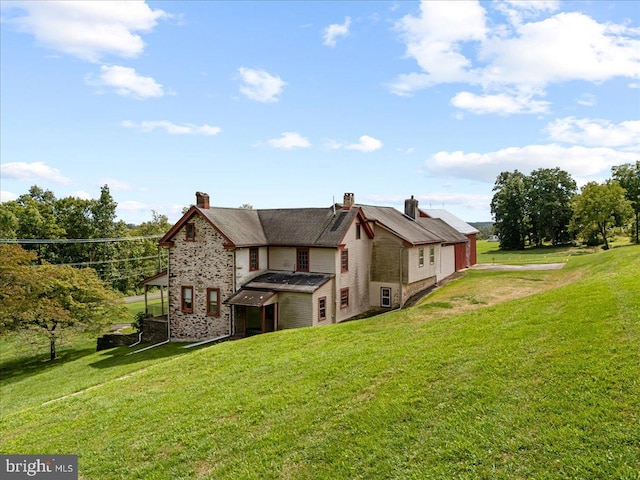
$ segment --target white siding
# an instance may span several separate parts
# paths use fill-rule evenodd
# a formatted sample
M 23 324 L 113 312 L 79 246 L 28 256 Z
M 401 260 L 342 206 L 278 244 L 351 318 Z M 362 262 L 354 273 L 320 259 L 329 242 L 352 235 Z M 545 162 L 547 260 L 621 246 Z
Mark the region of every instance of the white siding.
M 408 275 L 408 283 L 419 281 L 436 276 L 440 269 L 440 244 L 435 244 L 431 245 L 426 245 L 415 247 L 407 248 L 407 255 L 408 263 L 407 267 Z M 419 267 L 419 251 L 422 247 L 424 251 L 424 265 Z M 434 263 L 430 264 L 430 248 L 434 247 Z
M 455 248 L 453 245 L 441 247 L 440 252 L 441 261 L 440 262 L 440 270 L 437 276 L 437 280 L 438 282 L 447 277 L 451 275 L 455 272 Z
M 398 308 L 400 305 L 400 289 L 398 283 L 371 282 L 370 287 L 370 291 L 369 295 L 370 299 L 370 304 L 372 307 L 381 308 L 381 288 L 386 287 L 391 289 L 391 300 L 392 304 L 391 308 Z
M 309 254 L 310 260 L 310 272 L 323 273 L 327 273 L 332 274 L 336 272 L 335 259 L 336 249 L 332 248 L 310 248 Z
M 335 322 L 335 306 L 333 294 L 334 292 L 334 280 L 328 282 L 317 290 L 313 295 L 312 305 L 313 309 L 313 325 L 327 325 Z M 318 305 L 318 300 L 323 297 L 326 297 L 326 320 L 319 322 L 318 319 L 319 312 Z
M 259 247 L 259 270 L 255 271 L 250 271 L 250 248 L 240 248 L 235 250 L 236 260 L 235 258 L 236 266 L 236 277 L 237 285 L 240 286 L 246 283 L 256 276 L 264 272 L 267 268 L 267 247 Z

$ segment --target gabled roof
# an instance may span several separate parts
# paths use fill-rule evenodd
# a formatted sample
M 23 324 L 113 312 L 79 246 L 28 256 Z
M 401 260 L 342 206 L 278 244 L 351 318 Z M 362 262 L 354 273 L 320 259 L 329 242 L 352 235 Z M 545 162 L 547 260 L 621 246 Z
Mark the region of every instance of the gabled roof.
M 436 234 L 426 229 L 424 226 L 392 207 L 373 206 L 365 205 L 359 205 L 363 212 L 367 220 L 376 222 L 403 240 L 413 245 L 439 243 L 444 240 Z
M 336 247 L 340 245 L 354 220 L 358 217 L 368 236 L 373 237 L 373 232 L 358 207 L 347 210 L 328 208 L 310 208 L 259 210 L 236 208 L 202 208 L 194 206 L 180 219 L 160 241 L 161 245 L 170 246 L 173 236 L 190 220 L 196 215 L 201 215 L 224 239 L 228 246 L 233 247 L 261 246 L 268 245 L 281 246 Z
M 440 238 L 445 243 L 451 244 L 460 243 L 465 243 L 469 240 L 465 235 L 459 232 L 441 219 L 437 218 L 432 218 L 418 217 L 417 222 L 425 228 Z
M 480 232 L 472 226 L 465 222 L 461 219 L 452 214 L 446 210 L 442 209 L 420 209 L 420 211 L 425 213 L 428 217 L 433 218 L 437 218 L 441 219 L 459 232 L 466 235 Z

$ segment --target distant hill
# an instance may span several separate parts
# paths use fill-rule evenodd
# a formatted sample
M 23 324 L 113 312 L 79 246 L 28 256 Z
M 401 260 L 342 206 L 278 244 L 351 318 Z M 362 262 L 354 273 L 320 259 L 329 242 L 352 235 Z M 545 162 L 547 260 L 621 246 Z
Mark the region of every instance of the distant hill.
M 470 225 L 479 230 L 478 239 L 487 239 L 489 236 L 494 234 L 493 228 L 494 224 L 493 222 L 466 222 Z

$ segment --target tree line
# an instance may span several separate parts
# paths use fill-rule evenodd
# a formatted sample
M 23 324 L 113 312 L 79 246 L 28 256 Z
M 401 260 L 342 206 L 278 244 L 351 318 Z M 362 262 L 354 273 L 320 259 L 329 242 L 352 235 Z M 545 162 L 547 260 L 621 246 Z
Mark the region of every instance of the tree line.
M 528 175 L 518 171 L 500 173 L 495 181 L 491 206 L 495 232 L 500 237 L 500 248 L 507 250 L 523 250 L 527 245 L 540 246 L 547 242 L 556 245 L 565 244 L 578 239 L 590 245 L 603 244 L 605 249 L 609 249 L 609 240 L 615 227 L 625 228 L 635 243 L 639 243 L 640 215 L 640 161 L 612 167 L 612 177 L 601 183 L 589 182 L 578 191 L 577 185 L 569 173 L 559 168 L 543 168 L 535 170 Z
M 141 279 L 156 273 L 164 267 L 165 258 L 158 249 L 158 237 L 168 231 L 171 227 L 166 216 L 152 212 L 152 219 L 139 225 L 128 225 L 115 217 L 117 205 L 110 193 L 108 185 L 103 185 L 98 199 L 85 199 L 74 197 L 57 198 L 52 191 L 32 186 L 26 194 L 21 195 L 15 200 L 0 204 L 0 238 L 4 240 L 33 240 L 23 244 L 24 249 L 36 254 L 40 263 L 93 268 L 100 279 L 106 281 L 114 288 L 124 293 L 135 292 Z

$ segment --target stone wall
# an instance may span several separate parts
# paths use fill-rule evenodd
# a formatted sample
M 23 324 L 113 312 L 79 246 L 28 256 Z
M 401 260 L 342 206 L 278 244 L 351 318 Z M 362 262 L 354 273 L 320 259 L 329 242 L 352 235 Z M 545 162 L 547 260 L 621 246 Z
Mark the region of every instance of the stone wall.
M 229 334 L 231 311 L 229 306 L 220 303 L 220 315 L 216 317 L 207 315 L 207 288 L 220 288 L 220 302 L 230 297 L 233 292 L 233 283 L 234 255 L 233 250 L 224 249 L 224 238 L 204 219 L 196 213 L 189 222 L 195 224 L 195 240 L 186 240 L 185 228 L 178 231 L 173 238 L 174 244 L 169 253 L 169 313 L 171 340 L 184 341 L 201 340 Z M 183 286 L 192 286 L 194 291 L 193 313 L 182 312 L 181 298 Z
M 108 334 L 98 338 L 97 343 L 96 351 L 99 351 L 112 348 L 131 345 L 138 341 L 139 335 L 138 333 L 133 333 L 131 334 Z
M 430 287 L 436 284 L 436 277 L 434 276 L 426 279 L 411 283 L 411 284 L 403 286 L 403 302 L 407 302 L 413 296 L 422 291 L 426 290 Z
M 155 317 L 151 318 L 145 318 L 142 322 L 142 343 L 158 343 L 167 340 L 168 336 L 168 323 L 166 317 Z

